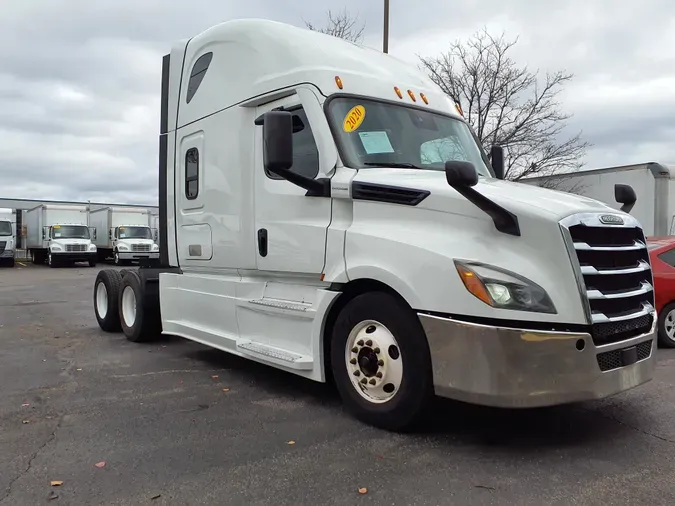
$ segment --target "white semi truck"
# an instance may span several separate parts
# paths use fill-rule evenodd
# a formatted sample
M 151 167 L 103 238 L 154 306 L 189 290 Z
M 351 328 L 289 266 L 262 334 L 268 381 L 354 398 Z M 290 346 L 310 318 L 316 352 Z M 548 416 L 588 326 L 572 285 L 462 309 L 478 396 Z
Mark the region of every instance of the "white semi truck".
M 645 163 L 578 171 L 578 172 L 548 175 L 522 179 L 523 183 L 574 193 L 598 200 L 612 207 L 616 207 L 613 191 L 615 184 L 623 184 L 632 186 L 639 197 L 630 213 L 640 222 L 646 236 L 660 236 L 675 235 L 675 166 L 654 162 Z
M 434 394 L 480 404 L 504 407 L 536 407 L 603 398 L 651 381 L 655 366 L 655 314 L 651 269 L 643 232 L 631 215 L 590 199 L 502 180 L 504 155 L 496 145 L 489 159 L 455 105 L 423 73 L 391 56 L 323 34 L 266 20 L 237 20 L 220 24 L 175 45 L 163 61 L 159 147 L 160 267 L 99 271 L 94 286 L 95 316 L 103 331 L 122 331 L 131 342 L 152 339 L 158 332 L 179 336 L 319 382 L 332 376 L 347 407 L 361 420 L 393 431 L 408 428 L 425 412 Z M 629 207 L 636 197 L 630 188 L 620 186 L 617 198 Z
M 16 242 L 15 223 L 14 216 L 11 209 L 0 209 L 0 267 L 5 266 L 14 267 L 15 263 L 15 250 Z
M 116 265 L 128 264 L 132 261 L 159 260 L 159 248 L 153 238 L 153 231 L 151 227 L 151 211 L 144 208 L 109 206 L 90 211 L 89 216 L 89 225 L 94 231 L 94 241 L 97 247 L 98 259 L 102 261 L 112 256 Z
M 80 205 L 43 204 L 27 211 L 26 216 L 27 237 L 26 246 L 31 256 L 33 263 L 38 264 L 46 263 L 51 267 L 68 265 L 78 262 L 86 262 L 93 268 L 97 262 L 97 247 L 92 243 L 90 230 L 87 223 L 87 205 Z

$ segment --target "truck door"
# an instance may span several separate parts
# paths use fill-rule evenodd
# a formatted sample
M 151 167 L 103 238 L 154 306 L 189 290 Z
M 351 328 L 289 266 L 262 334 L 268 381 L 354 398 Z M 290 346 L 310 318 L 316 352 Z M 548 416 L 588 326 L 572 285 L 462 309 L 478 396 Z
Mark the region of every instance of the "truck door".
M 320 275 L 324 268 L 327 230 L 331 220 L 331 199 L 323 197 L 305 197 L 305 190 L 265 170 L 263 164 L 262 126 L 257 126 L 255 134 L 255 170 L 254 179 L 255 225 L 254 229 L 258 270 Z M 257 107 L 256 116 L 281 107 L 293 114 L 294 131 L 293 136 L 293 171 L 312 178 L 325 177 L 334 169 L 337 157 L 336 152 L 331 148 L 326 135 L 331 139 L 328 125 L 318 100 L 311 90 L 301 89 L 294 95 Z

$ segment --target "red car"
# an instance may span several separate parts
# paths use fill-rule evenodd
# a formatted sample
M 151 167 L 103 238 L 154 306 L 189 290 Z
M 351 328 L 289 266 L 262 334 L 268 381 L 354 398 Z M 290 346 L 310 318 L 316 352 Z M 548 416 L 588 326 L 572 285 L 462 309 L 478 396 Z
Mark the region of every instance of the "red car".
M 660 346 L 675 348 L 675 235 L 666 237 L 650 237 L 646 239 L 653 271 L 656 308 L 658 315 L 658 338 Z

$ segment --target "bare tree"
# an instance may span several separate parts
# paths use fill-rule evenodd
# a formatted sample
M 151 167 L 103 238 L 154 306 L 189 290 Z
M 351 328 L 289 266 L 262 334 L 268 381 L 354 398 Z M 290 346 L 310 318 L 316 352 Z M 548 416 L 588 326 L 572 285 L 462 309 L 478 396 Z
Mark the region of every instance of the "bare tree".
M 536 185 L 543 188 L 551 189 L 584 196 L 585 196 L 585 191 L 589 186 L 578 181 L 574 182 L 567 178 L 561 177 L 562 178 L 546 179 L 536 181 Z
M 432 80 L 462 108 L 465 117 L 475 130 L 479 139 L 487 149 L 494 144 L 500 144 L 505 150 L 505 178 L 515 180 L 529 176 L 579 170 L 582 166 L 586 148 L 591 145 L 581 139 L 581 132 L 569 138 L 563 138 L 566 121 L 572 116 L 562 112 L 557 98 L 564 85 L 573 78 L 572 74 L 561 71 L 547 73 L 543 82 L 537 77 L 538 72 L 532 72 L 526 67 L 520 67 L 509 57 L 509 50 L 517 43 L 517 39 L 506 41 L 503 34 L 496 39 L 484 29 L 474 34 L 465 44 L 458 40 L 452 43 L 448 51 L 435 58 L 420 58 L 423 67 L 429 73 Z
M 318 28 L 310 22 L 305 21 L 305 24 L 308 29 L 331 35 L 356 43 L 362 42 L 365 28 L 365 24 L 357 26 L 358 16 L 352 16 L 345 7 L 341 13 L 335 14 L 329 10 L 327 14 L 328 21 L 325 27 Z

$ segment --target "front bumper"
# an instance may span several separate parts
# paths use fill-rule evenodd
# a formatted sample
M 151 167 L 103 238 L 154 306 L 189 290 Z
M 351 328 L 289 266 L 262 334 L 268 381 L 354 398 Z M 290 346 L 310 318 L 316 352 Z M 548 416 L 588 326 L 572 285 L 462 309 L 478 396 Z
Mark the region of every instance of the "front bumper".
M 127 260 L 152 259 L 159 259 L 159 252 L 144 252 L 122 251 L 118 251 L 119 258 L 122 260 Z
M 596 346 L 589 333 L 539 331 L 475 324 L 419 313 L 419 317 L 427 337 L 432 358 L 434 389 L 437 395 L 471 403 L 497 407 L 540 407 L 603 398 L 635 387 L 651 380 L 654 376 L 656 343 L 655 336 L 656 314 L 650 332 L 618 343 Z M 608 370 L 601 370 L 621 363 L 623 356 L 637 358 L 635 363 Z M 577 350 L 580 339 L 585 343 L 582 351 Z M 634 346 L 634 351 L 621 352 Z
M 12 249 L 5 249 L 2 251 L 0 251 L 0 259 L 3 259 L 14 258 L 14 250 Z
M 51 253 L 54 261 L 59 262 L 78 262 L 95 261 L 97 258 L 97 251 L 89 252 L 64 252 L 52 251 Z

